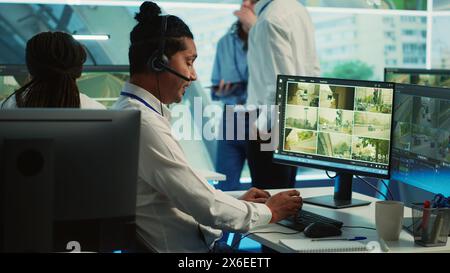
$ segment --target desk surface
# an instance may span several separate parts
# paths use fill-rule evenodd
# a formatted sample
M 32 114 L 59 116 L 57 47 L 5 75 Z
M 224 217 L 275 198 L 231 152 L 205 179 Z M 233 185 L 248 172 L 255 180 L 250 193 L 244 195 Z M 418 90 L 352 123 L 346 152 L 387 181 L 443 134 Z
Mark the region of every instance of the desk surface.
M 375 202 L 380 200 L 361 194 L 353 193 L 353 198 L 371 201 L 371 205 L 367 206 L 343 209 L 338 210 L 306 204 L 302 207 L 310 211 L 330 218 L 344 222 L 344 226 L 358 226 L 375 228 Z M 301 239 L 306 237 L 301 233 L 291 235 L 272 233 L 269 234 L 256 232 L 282 232 L 286 233 L 293 232 L 293 230 L 277 224 L 269 224 L 252 229 L 248 237 L 258 242 L 279 252 L 285 253 L 293 251 L 279 244 L 280 239 Z M 414 244 L 413 236 L 404 230 L 402 230 L 399 241 L 391 242 L 386 242 L 390 252 L 445 252 L 450 253 L 450 245 L 447 241 L 447 246 L 439 247 L 422 247 Z M 364 236 L 369 238 L 362 243 L 367 243 L 371 241 L 378 241 L 378 237 L 376 231 L 372 230 L 356 228 L 348 228 L 342 227 L 343 232 L 342 237 L 347 238 L 357 236 Z M 304 188 L 298 189 L 301 193 L 301 197 L 307 197 L 333 194 L 333 187 L 323 187 L 321 188 Z M 404 217 L 411 217 L 411 209 L 405 207 Z M 232 196 L 240 196 L 244 192 L 233 192 Z M 270 190 L 272 194 L 281 190 Z

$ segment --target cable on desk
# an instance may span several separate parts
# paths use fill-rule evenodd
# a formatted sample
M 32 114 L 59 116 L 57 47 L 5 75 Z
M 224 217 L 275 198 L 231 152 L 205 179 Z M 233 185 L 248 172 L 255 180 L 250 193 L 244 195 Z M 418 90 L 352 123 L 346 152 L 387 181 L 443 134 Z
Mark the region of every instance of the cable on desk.
M 342 228 L 354 228 L 363 229 L 376 230 L 376 228 L 367 227 L 359 226 L 342 226 Z
M 325 171 L 325 172 L 328 177 L 328 178 L 333 179 L 337 177 L 337 174 L 334 175 L 336 176 L 330 176 L 328 172 L 329 171 Z
M 280 232 L 272 231 L 274 232 L 268 231 L 265 232 L 263 231 L 259 232 L 254 232 L 248 233 L 242 236 L 238 241 L 234 243 L 231 247 L 233 249 L 245 238 L 251 235 L 258 234 L 277 234 L 292 235 L 296 234 L 301 233 L 300 231 L 294 232 Z
M 416 224 L 416 226 L 420 224 L 419 223 L 422 221 L 422 218 L 418 218 L 418 219 L 412 221 L 410 225 L 406 226 L 405 228 L 413 233 L 412 230 L 412 229 Z
M 394 200 L 394 197 L 390 189 L 386 183 L 385 183 L 383 179 L 379 179 L 380 182 L 383 183 L 383 184 L 386 188 L 387 189 L 389 194 L 391 198 L 391 200 Z
M 371 187 L 377 192 L 385 198 L 385 200 L 389 200 L 389 198 L 383 193 L 374 186 L 368 182 L 368 181 L 357 175 L 356 177 L 364 182 L 369 186 Z

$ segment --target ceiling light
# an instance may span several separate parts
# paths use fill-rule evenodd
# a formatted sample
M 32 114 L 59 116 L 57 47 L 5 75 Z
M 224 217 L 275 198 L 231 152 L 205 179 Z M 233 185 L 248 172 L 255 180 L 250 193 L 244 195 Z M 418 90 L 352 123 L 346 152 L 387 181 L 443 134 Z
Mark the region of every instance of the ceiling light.
M 73 38 L 77 40 L 91 40 L 104 41 L 110 39 L 110 35 L 86 35 L 72 34 Z

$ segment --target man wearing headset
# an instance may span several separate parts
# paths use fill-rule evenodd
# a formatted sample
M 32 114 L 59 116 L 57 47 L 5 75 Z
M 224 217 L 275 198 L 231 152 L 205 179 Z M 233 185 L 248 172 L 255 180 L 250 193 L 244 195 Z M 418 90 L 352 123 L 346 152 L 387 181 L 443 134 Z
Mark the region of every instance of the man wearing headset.
M 136 218 L 139 234 L 145 242 L 158 252 L 204 252 L 218 250 L 216 242 L 221 236 L 223 230 L 240 231 L 244 232 L 256 226 L 278 221 L 296 213 L 301 206 L 302 200 L 297 191 L 293 190 L 280 193 L 273 196 L 262 190 L 252 189 L 245 193 L 239 200 L 213 188 L 203 177 L 193 171 L 187 162 L 181 147 L 171 133 L 170 122 L 170 110 L 163 105 L 180 101 L 190 83 L 197 78 L 193 65 L 197 55 L 192 33 L 184 22 L 176 16 L 161 16 L 161 9 L 152 2 L 143 2 L 136 17 L 138 23 L 130 34 L 131 45 L 129 50 L 130 70 L 130 82 L 125 85 L 120 97 L 113 107 L 117 109 L 141 109 L 140 150 Z

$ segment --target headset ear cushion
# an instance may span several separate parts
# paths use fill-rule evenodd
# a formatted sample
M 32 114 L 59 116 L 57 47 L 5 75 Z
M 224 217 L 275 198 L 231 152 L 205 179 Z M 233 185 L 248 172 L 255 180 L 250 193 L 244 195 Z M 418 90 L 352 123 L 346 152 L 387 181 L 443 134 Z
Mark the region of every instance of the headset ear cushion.
M 152 72 L 156 72 L 154 66 L 155 60 L 157 57 L 157 55 L 156 54 L 152 54 L 149 58 L 146 64 L 148 70 Z
M 161 60 L 157 57 L 153 58 L 152 57 L 151 64 L 151 70 L 155 72 L 161 72 L 163 68 L 161 65 Z
M 169 66 L 169 60 L 165 54 L 162 54 L 161 59 L 162 68 L 164 69 L 164 66 Z
M 150 58 L 150 62 L 148 65 L 151 70 L 155 72 L 161 72 L 165 71 L 165 66 L 168 66 L 169 61 L 165 54 L 159 55 L 160 54 L 155 54 Z

